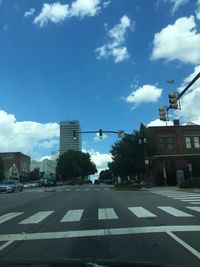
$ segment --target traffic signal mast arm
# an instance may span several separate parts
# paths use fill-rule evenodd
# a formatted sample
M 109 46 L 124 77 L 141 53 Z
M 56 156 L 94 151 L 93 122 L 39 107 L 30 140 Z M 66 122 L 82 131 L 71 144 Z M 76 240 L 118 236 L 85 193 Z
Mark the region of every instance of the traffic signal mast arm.
M 190 87 L 200 78 L 200 73 L 198 73 L 193 79 L 186 87 L 181 93 L 177 93 L 177 100 L 179 100 Z M 167 109 L 167 111 L 172 107 L 170 106 L 168 106 Z

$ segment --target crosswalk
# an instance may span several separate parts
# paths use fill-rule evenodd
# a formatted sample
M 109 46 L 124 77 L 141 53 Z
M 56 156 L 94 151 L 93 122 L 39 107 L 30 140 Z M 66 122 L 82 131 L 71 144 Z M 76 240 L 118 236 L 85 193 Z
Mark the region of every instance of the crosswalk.
M 175 200 L 179 200 L 185 203 L 186 202 L 190 203 L 188 204 L 200 205 L 200 193 L 193 193 L 178 191 L 166 191 L 162 190 L 164 191 L 155 191 L 151 193 L 153 193 L 170 198 L 173 198 Z
M 188 218 L 192 217 L 199 216 L 200 210 L 200 206 L 190 206 L 184 207 L 184 211 L 170 206 L 158 206 L 154 208 L 153 212 L 143 207 L 135 206 L 137 207 L 127 207 L 125 208 L 129 215 L 133 218 L 143 219 L 148 218 L 155 218 L 160 216 L 167 215 L 178 218 Z M 52 210 L 46 211 L 39 211 L 28 215 L 30 216 L 26 217 L 26 212 L 12 212 L 0 215 L 0 224 L 4 224 L 9 221 L 11 221 L 17 218 L 17 223 L 20 225 L 31 225 L 38 224 L 42 222 L 51 216 L 56 214 L 56 211 Z M 93 214 L 93 219 L 101 221 L 106 220 L 119 220 L 123 218 L 119 213 L 117 209 L 109 208 L 99 208 L 95 214 Z M 84 215 L 86 210 L 82 209 L 70 209 L 72 210 L 67 210 L 65 214 L 62 214 L 62 218 L 59 217 L 59 222 L 61 223 L 78 222 L 84 219 Z M 21 219 L 22 216 L 27 218 Z
M 111 190 L 110 188 L 106 188 L 102 187 L 104 188 L 58 188 L 60 189 L 56 188 L 50 188 L 30 189 L 26 189 L 22 192 L 30 193 L 31 192 L 38 192 L 36 193 L 47 192 L 55 191 L 58 192 L 80 192 L 97 191 L 107 191 Z

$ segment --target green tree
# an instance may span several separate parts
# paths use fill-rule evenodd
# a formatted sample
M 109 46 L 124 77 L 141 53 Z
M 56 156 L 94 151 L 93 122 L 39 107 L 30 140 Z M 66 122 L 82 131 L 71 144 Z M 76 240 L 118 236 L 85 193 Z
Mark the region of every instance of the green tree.
M 121 177 L 121 178 L 145 172 L 145 158 L 152 156 L 155 152 L 156 147 L 154 137 L 146 133 L 142 133 L 137 131 L 135 131 L 132 136 L 127 136 L 123 139 L 114 143 L 110 152 L 111 152 L 113 161 L 108 164 L 109 169 L 111 170 L 113 174 Z M 140 145 L 139 140 L 142 140 Z
M 62 154 L 59 158 L 57 162 L 57 166 L 56 170 L 57 176 L 58 177 L 62 179 L 74 179 L 80 177 L 84 178 L 86 176 L 91 175 L 97 172 L 96 166 L 95 165 L 91 160 L 90 156 L 88 153 L 84 153 L 80 151 L 69 150 L 69 151 Z
M 31 181 L 35 181 L 40 179 L 40 172 L 39 168 L 36 168 L 32 170 L 29 175 L 29 180 Z
M 4 166 L 2 158 L 0 156 L 0 181 L 1 181 L 5 178 L 4 175 Z
M 99 175 L 99 179 L 102 181 L 108 180 L 112 179 L 112 174 L 111 170 L 107 169 L 106 170 L 102 170 Z

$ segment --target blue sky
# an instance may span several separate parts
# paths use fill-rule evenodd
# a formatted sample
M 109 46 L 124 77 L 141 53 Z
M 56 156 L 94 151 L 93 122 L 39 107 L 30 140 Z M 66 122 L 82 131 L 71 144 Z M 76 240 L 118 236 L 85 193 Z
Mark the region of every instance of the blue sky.
M 30 155 L 36 159 L 46 156 L 59 147 L 59 120 L 80 119 L 82 130 L 117 130 L 122 129 L 129 133 L 139 128 L 141 122 L 152 125 L 163 125 L 158 119 L 158 107 L 168 104 L 168 92 L 180 90 L 200 71 L 200 0 L 158 0 L 154 1 L 140 0 L 64 0 L 60 1 L 28 0 L 0 0 L 0 97 L 1 101 L 0 114 L 0 150 L 5 151 L 21 151 Z M 99 169 L 104 167 L 110 158 L 109 151 L 113 142 L 117 140 L 116 135 L 110 135 L 101 141 L 96 140 L 93 135 L 83 135 L 83 149 L 90 152 Z M 183 123 L 189 120 L 200 124 L 200 113 L 198 106 L 200 98 L 200 82 L 197 82 L 182 100 L 182 111 L 170 112 L 170 118 L 180 118 Z M 165 82 L 171 78 L 176 82 L 171 86 Z

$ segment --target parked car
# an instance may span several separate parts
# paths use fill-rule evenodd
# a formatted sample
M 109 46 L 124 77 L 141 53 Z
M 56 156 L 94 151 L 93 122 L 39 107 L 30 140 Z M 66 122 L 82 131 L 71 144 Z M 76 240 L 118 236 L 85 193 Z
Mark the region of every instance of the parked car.
M 100 184 L 100 180 L 96 179 L 94 182 L 94 184 Z
M 23 188 L 26 189 L 31 187 L 31 184 L 27 182 L 26 182 L 24 183 L 23 184 Z
M 18 192 L 16 191 L 21 192 L 23 189 L 23 185 L 17 181 L 15 180 L 3 180 L 0 185 L 0 192 L 8 192 L 6 193 L 13 192 Z

